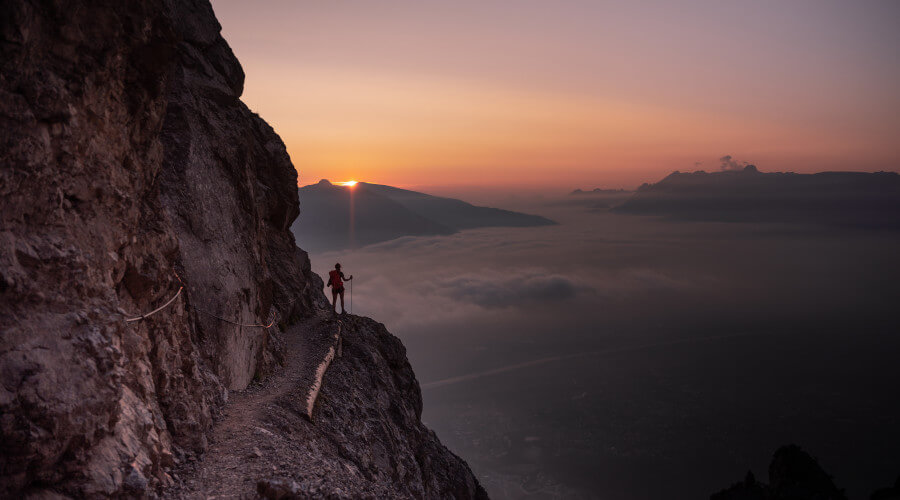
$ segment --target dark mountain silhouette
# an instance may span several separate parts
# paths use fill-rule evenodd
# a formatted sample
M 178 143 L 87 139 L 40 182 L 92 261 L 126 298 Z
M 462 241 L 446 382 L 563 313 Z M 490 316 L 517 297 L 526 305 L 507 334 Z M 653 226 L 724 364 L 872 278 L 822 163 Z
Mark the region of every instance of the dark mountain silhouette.
M 590 212 L 607 212 L 612 208 L 621 205 L 634 192 L 623 189 L 612 189 L 594 188 L 596 189 L 586 191 L 581 189 L 576 189 L 570 192 L 568 196 L 563 199 L 554 201 L 551 205 L 566 206 L 581 206 Z
M 900 229 L 900 175 L 894 172 L 827 172 L 812 174 L 782 173 L 762 173 L 751 165 L 742 170 L 708 173 L 701 171 L 690 173 L 674 172 L 658 183 L 642 185 L 632 197 L 614 210 L 621 213 L 659 215 L 690 219 L 737 222 L 808 222 L 857 227 Z
M 893 486 L 878 489 L 871 494 L 870 500 L 900 500 L 900 475 L 898 475 Z
M 586 191 L 579 188 L 572 191 L 569 195 L 615 195 L 628 193 L 629 191 L 622 189 L 608 189 L 596 188 L 592 190 Z
M 749 470 L 744 481 L 736 483 L 728 488 L 710 496 L 710 500 L 847 500 L 844 490 L 836 486 L 831 476 L 822 469 L 817 460 L 797 445 L 781 446 L 775 453 L 768 469 L 769 484 L 761 483 Z M 888 500 L 899 497 L 894 496 L 897 492 L 896 487 L 876 490 L 870 498 Z
M 360 183 L 356 186 L 384 196 L 393 200 L 414 212 L 444 225 L 458 230 L 483 227 L 499 226 L 506 227 L 527 227 L 556 224 L 555 222 L 540 216 L 527 214 L 495 208 L 476 206 L 456 199 L 434 196 L 422 193 L 378 184 Z
M 325 179 L 318 183 L 300 188 L 301 214 L 291 227 L 300 243 L 312 251 L 318 251 L 366 245 L 405 236 L 446 235 L 465 229 L 496 226 L 519 227 L 550 225 L 556 223 L 543 217 L 493 208 L 475 206 L 460 200 L 435 196 L 389 186 L 360 182 L 351 188 L 332 184 Z M 351 209 L 354 216 L 351 221 Z
M 342 186 L 333 185 L 325 179 L 316 184 L 300 188 L 301 214 L 291 227 L 298 240 L 312 251 L 350 247 L 384 241 L 403 236 L 440 235 L 454 233 L 453 229 L 415 213 L 393 200 L 358 184 L 352 189 Z M 353 198 L 353 231 L 351 235 L 351 194 Z

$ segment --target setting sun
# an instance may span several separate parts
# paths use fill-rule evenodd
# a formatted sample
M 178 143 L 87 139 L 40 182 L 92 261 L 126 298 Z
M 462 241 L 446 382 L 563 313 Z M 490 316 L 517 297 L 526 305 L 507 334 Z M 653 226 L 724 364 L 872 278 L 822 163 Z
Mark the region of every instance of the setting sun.
M 355 186 L 357 183 L 357 181 L 353 180 L 350 181 L 340 182 L 335 183 L 338 185 L 344 186 L 351 187 Z

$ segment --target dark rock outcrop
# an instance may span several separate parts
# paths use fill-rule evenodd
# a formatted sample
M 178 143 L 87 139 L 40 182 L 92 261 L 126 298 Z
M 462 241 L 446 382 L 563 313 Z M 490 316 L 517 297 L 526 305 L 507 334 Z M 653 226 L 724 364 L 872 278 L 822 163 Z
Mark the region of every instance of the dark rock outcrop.
M 209 429 L 228 392 L 270 372 L 279 363 L 280 327 L 293 318 L 312 315 L 325 304 L 321 279 L 311 272 L 306 253 L 296 248 L 289 227 L 298 214 L 296 173 L 277 134 L 239 101 L 244 77 L 206 0 L 123 2 L 108 0 L 25 0 L 0 4 L 0 324 L 0 495 L 141 496 L 171 481 L 167 471 L 177 463 L 206 449 Z M 125 322 L 164 305 L 168 307 L 140 321 Z M 233 324 L 270 324 L 271 329 Z M 392 425 L 393 433 L 410 430 Z
M 757 481 L 750 471 L 744 481 L 733 485 L 727 489 L 712 495 L 709 500 L 847 500 L 844 492 L 835 485 L 831 477 L 820 466 L 816 460 L 798 446 L 788 445 L 780 448 L 776 451 L 768 469 L 769 485 Z
M 882 488 L 878 489 L 871 494 L 870 500 L 900 500 L 900 476 L 898 476 L 893 486 L 892 487 Z
M 280 477 L 275 478 L 271 478 L 258 481 L 257 486 L 257 492 L 260 497 L 271 500 L 281 500 L 299 497 L 304 494 L 309 494 L 309 491 L 304 492 L 298 483 L 288 478 Z

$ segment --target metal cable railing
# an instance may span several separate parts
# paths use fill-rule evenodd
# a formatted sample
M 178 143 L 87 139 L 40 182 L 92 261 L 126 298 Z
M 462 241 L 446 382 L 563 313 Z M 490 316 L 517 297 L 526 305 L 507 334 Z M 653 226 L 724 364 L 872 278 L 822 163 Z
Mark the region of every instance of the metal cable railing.
M 124 322 L 129 323 L 136 322 L 147 318 L 165 309 L 175 302 L 185 289 L 185 285 L 178 274 L 173 271 L 180 284 L 176 294 L 159 307 L 149 312 L 132 317 L 126 317 Z M 264 324 L 246 324 L 234 321 L 189 304 L 188 306 L 198 312 L 227 323 L 242 327 L 251 327 L 268 328 L 272 327 L 278 318 L 277 310 L 272 309 L 272 320 L 268 325 Z M 275 305 L 290 305 L 301 297 L 299 295 L 290 301 L 283 303 L 272 303 Z

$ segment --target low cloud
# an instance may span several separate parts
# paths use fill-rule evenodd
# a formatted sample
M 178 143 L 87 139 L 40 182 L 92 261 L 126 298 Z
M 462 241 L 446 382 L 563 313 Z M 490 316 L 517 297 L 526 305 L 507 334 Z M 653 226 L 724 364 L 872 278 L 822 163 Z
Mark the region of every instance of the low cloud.
M 599 307 L 610 314 L 607 306 L 641 296 L 678 293 L 703 285 L 701 273 L 686 274 L 659 264 L 658 256 L 635 262 L 630 255 L 637 248 L 670 244 L 670 240 L 655 233 L 634 234 L 624 225 L 595 230 L 590 226 L 595 220 L 595 216 L 575 212 L 575 218 L 562 225 L 538 228 L 498 228 L 470 230 L 448 236 L 406 237 L 365 247 L 351 252 L 332 252 L 312 255 L 314 269 L 325 275 L 337 260 L 343 264 L 345 272 L 355 275 L 355 313 L 374 316 L 399 333 L 426 331 L 434 325 L 456 323 L 460 321 L 492 321 L 514 310 L 533 310 L 536 316 L 559 313 L 590 305 L 591 311 Z
M 439 281 L 434 284 L 434 292 L 454 299 L 458 301 L 471 303 L 487 308 L 502 308 L 556 302 L 574 298 L 579 290 L 579 286 L 567 277 L 556 274 L 547 274 L 536 271 L 531 271 L 524 274 L 515 276 L 489 275 L 467 275 Z
M 725 155 L 719 159 L 721 171 L 738 171 L 743 169 L 749 166 L 756 167 L 748 162 L 739 162 L 735 160 L 731 155 Z

